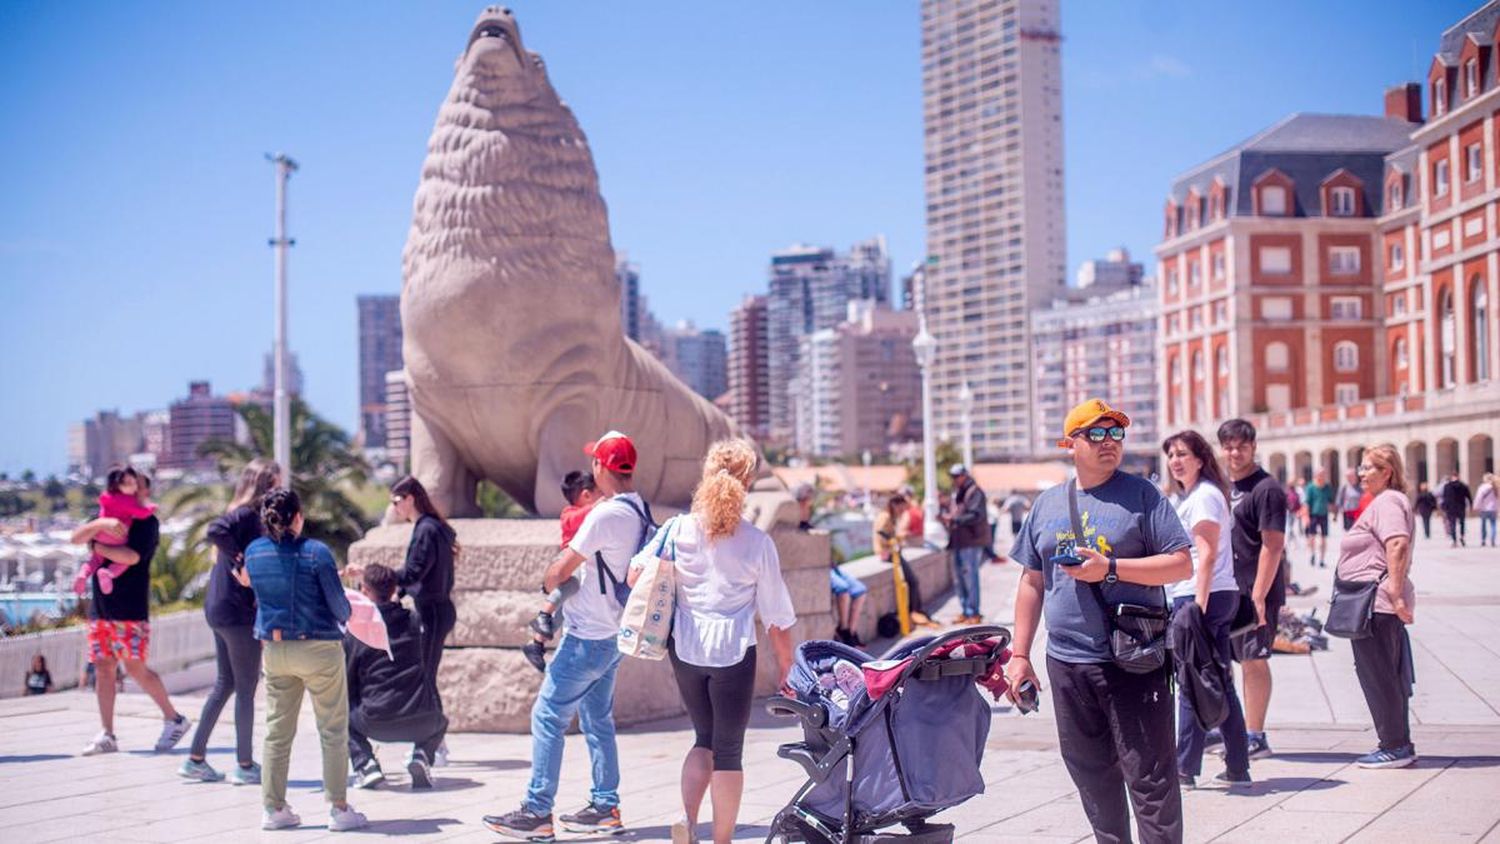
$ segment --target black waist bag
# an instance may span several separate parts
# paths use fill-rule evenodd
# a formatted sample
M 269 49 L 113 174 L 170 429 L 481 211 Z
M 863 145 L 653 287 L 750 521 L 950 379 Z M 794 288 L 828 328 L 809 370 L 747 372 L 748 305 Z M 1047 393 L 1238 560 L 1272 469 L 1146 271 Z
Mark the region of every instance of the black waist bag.
M 1122 604 L 1111 607 L 1104 598 L 1102 588 L 1096 583 L 1090 583 L 1089 589 L 1110 627 L 1110 645 L 1113 664 L 1130 673 L 1143 674 L 1164 670 L 1167 662 L 1167 630 L 1169 614 L 1165 607 L 1150 607 L 1133 604 Z M 1068 484 L 1070 515 L 1075 541 L 1083 543 L 1083 533 L 1077 498 L 1076 481 L 1070 480 Z
M 1377 590 L 1385 577 L 1384 573 L 1376 581 L 1351 581 L 1335 578 L 1330 606 L 1323 630 L 1327 634 L 1349 639 L 1362 639 L 1370 636 Z

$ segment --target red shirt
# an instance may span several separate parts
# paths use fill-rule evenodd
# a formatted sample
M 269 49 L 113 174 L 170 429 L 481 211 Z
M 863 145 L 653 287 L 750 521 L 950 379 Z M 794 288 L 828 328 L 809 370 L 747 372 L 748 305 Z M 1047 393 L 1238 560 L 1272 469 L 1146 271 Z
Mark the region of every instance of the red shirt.
M 583 506 L 570 505 L 563 510 L 559 516 L 562 538 L 561 547 L 566 548 L 576 534 L 594 503 Z

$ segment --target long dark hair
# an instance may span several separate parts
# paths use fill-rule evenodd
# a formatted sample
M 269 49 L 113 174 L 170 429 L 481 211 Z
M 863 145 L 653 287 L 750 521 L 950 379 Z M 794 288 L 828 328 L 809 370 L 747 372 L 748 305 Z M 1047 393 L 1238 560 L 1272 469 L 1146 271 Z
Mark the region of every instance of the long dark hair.
M 1200 480 L 1206 479 L 1219 489 L 1227 501 L 1229 497 L 1228 484 L 1211 446 L 1205 438 L 1193 430 L 1185 430 L 1172 435 L 1163 441 L 1162 448 L 1163 454 L 1168 454 L 1175 443 L 1180 443 L 1195 457 L 1201 461 Z M 1181 494 L 1187 493 L 1178 480 L 1168 472 L 1171 488 Z
M 249 506 L 258 509 L 265 495 L 274 487 L 281 477 L 281 470 L 279 464 L 272 460 L 257 457 L 244 467 L 228 509 L 234 510 L 242 506 Z
M 391 488 L 391 495 L 401 497 L 410 496 L 419 515 L 431 516 L 444 526 L 452 530 L 451 526 L 440 511 L 434 504 L 421 482 L 413 476 L 409 475 L 397 481 Z M 453 546 L 454 554 L 458 553 L 460 549 L 459 544 L 455 541 Z
M 281 487 L 272 490 L 264 496 L 261 505 L 260 516 L 266 535 L 274 542 L 280 542 L 291 534 L 292 523 L 301 511 L 300 499 L 295 491 L 287 487 Z

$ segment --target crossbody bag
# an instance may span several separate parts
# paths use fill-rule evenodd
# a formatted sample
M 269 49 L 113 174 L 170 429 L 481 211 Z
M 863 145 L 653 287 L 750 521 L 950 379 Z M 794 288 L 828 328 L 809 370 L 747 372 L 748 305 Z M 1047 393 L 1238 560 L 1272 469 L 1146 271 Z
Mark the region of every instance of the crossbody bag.
M 1163 607 L 1151 607 L 1128 603 L 1111 605 L 1105 598 L 1103 588 L 1097 583 L 1088 583 L 1089 591 L 1103 614 L 1110 632 L 1109 641 L 1113 664 L 1126 671 L 1135 674 L 1147 674 L 1165 669 L 1167 664 L 1167 630 L 1169 614 L 1165 606 L 1165 593 L 1163 589 Z M 1083 532 L 1077 495 L 1076 480 L 1069 480 L 1068 487 L 1070 520 L 1076 543 L 1083 543 Z

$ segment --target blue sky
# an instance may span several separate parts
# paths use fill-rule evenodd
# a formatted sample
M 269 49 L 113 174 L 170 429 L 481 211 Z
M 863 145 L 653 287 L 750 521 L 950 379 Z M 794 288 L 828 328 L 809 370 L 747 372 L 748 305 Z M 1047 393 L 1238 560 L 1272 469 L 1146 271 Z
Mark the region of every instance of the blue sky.
M 201 377 L 227 392 L 256 384 L 272 333 L 273 178 L 262 153 L 284 149 L 303 165 L 291 184 L 291 335 L 314 407 L 352 430 L 357 404 L 356 294 L 400 290 L 400 258 L 425 141 L 480 2 L 60 3 L 20 0 L 0 5 L 0 159 L 6 163 L 0 212 L 0 333 L 10 357 L 0 373 L 0 470 L 61 470 L 68 424 L 104 407 L 131 411 L 163 407 Z M 721 328 L 743 294 L 762 289 L 767 253 L 798 241 L 840 246 L 883 232 L 901 269 L 924 253 L 918 3 L 911 0 L 730 3 L 514 1 L 527 48 L 543 53 L 554 85 L 575 110 L 592 144 L 616 244 L 641 265 L 645 291 L 659 317 Z M 1123 244 L 1148 263 L 1171 177 L 1293 111 L 1378 113 L 1384 87 L 1424 76 L 1441 31 L 1478 6 L 1478 2 L 1275 2 L 1248 4 L 1064 0 L 1063 43 L 1069 266 Z

